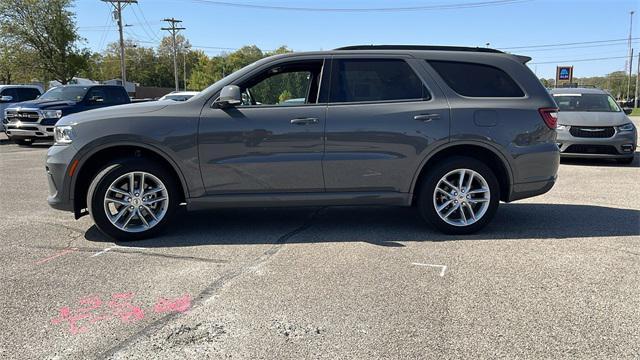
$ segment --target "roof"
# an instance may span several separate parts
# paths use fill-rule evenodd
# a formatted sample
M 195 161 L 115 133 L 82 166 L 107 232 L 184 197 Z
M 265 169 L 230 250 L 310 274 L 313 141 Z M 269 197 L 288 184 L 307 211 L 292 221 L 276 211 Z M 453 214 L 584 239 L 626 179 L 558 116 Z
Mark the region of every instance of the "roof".
M 23 84 L 0 84 L 0 88 L 12 87 L 15 88 L 32 88 L 41 89 L 41 86 L 37 85 Z
M 555 88 L 548 91 L 552 94 L 609 94 L 606 90 L 595 88 Z
M 451 46 L 429 45 L 356 45 L 352 46 L 347 46 L 334 49 L 337 51 L 352 50 L 401 50 L 424 51 L 451 51 L 472 52 L 495 53 L 503 53 L 503 52 L 495 49 L 489 48 L 473 47 Z

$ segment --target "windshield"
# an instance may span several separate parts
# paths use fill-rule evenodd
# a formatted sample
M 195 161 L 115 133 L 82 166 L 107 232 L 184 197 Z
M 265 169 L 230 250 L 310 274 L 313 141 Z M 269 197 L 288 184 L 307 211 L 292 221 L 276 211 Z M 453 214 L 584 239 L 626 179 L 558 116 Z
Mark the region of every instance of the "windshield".
M 606 94 L 554 94 L 554 98 L 561 112 L 562 111 L 585 112 L 617 112 L 621 111 L 619 107 L 611 96 Z
M 185 101 L 194 96 L 192 95 L 166 95 L 161 99 L 164 100 Z
M 50 100 L 54 100 L 73 101 L 78 102 L 82 100 L 85 96 L 86 92 L 88 91 L 88 87 L 70 86 L 72 87 L 56 87 L 51 89 L 41 96 L 40 99 Z

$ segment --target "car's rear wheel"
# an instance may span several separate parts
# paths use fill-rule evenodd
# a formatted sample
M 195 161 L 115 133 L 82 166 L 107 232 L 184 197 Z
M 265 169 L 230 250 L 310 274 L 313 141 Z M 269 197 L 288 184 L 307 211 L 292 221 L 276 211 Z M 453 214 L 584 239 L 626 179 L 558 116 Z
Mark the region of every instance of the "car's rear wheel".
M 173 216 L 178 205 L 179 198 L 175 177 L 162 166 L 140 159 L 128 159 L 108 165 L 94 177 L 87 194 L 87 207 L 97 227 L 103 232 L 116 240 L 136 240 L 151 237 L 162 231 L 170 221 Z
M 418 199 L 418 207 L 423 218 L 439 230 L 447 234 L 469 234 L 479 230 L 488 224 L 495 214 L 500 198 L 500 189 L 495 174 L 487 165 L 473 158 L 456 156 L 445 160 L 429 172 L 422 183 Z

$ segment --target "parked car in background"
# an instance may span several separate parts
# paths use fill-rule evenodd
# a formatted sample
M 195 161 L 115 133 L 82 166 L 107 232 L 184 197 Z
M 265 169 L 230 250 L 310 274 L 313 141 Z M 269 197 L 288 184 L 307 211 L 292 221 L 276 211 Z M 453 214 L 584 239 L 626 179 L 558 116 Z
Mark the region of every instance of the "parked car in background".
M 559 88 L 550 91 L 559 107 L 558 120 L 558 143 L 562 157 L 597 158 L 613 159 L 620 163 L 627 164 L 633 162 L 637 141 L 637 129 L 627 115 L 631 110 L 623 110 L 608 92 L 599 89 L 585 88 Z
M 7 136 L 18 144 L 27 145 L 37 140 L 52 139 L 54 134 L 54 126 L 62 116 L 89 110 L 130 103 L 130 99 L 123 86 L 99 85 L 67 85 L 52 88 L 35 100 L 17 103 L 7 108 L 4 112 L 5 129 Z
M 174 91 L 158 99 L 158 101 L 166 100 L 181 101 L 185 101 L 198 94 L 198 92 L 192 91 Z
M 18 102 L 33 100 L 39 97 L 43 92 L 39 86 L 31 85 L 0 85 L 0 116 L 2 116 L 0 123 L 0 131 L 5 131 L 4 110 L 7 108 Z
M 492 219 L 500 201 L 513 201 L 545 193 L 555 184 L 560 156 L 556 143 L 556 104 L 526 63 L 531 59 L 490 49 L 426 46 L 357 46 L 328 51 L 283 54 L 265 58 L 226 77 L 186 102 L 150 102 L 65 116 L 55 128 L 56 144 L 49 149 L 46 165 L 50 189 L 49 204 L 54 208 L 74 212 L 76 218 L 89 213 L 100 230 L 117 240 L 134 240 L 155 235 L 170 223 L 179 205 L 185 202 L 188 210 L 222 207 L 358 205 L 416 206 L 423 218 L 445 234 L 466 234 L 481 230 Z M 281 100 L 285 97 L 299 100 L 291 104 Z

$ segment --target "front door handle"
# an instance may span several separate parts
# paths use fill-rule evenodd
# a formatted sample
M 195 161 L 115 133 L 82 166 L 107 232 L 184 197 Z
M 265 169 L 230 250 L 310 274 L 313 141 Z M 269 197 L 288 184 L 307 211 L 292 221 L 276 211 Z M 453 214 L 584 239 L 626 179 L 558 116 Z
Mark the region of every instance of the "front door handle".
M 413 118 L 418 121 L 428 122 L 434 120 L 436 120 L 440 118 L 440 114 L 433 113 L 435 114 L 423 114 L 415 115 Z
M 319 119 L 317 118 L 298 118 L 290 120 L 290 123 L 296 125 L 304 125 L 315 124 L 319 123 Z

